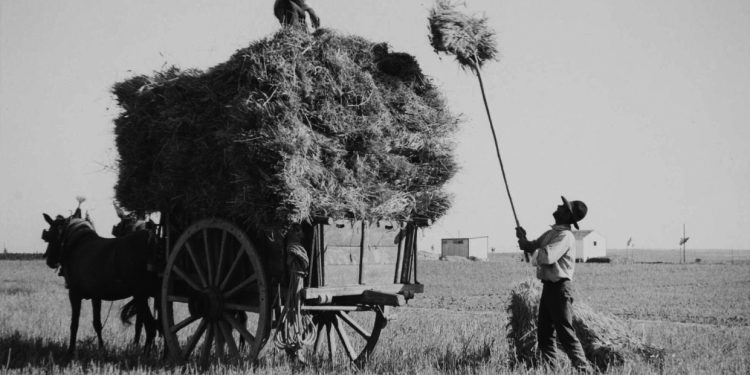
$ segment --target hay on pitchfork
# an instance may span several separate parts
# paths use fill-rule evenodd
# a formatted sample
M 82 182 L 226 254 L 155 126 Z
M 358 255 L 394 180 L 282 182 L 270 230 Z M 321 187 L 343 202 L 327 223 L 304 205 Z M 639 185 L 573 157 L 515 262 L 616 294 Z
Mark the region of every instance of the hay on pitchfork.
M 657 366 L 662 366 L 665 350 L 646 343 L 630 331 L 624 321 L 613 315 L 594 311 L 591 307 L 576 300 L 573 305 L 573 324 L 588 360 L 603 372 L 610 366 L 621 366 L 625 361 L 640 358 Z M 537 327 L 538 307 L 542 289 L 539 280 L 528 280 L 517 285 L 512 289 L 507 309 L 508 315 L 507 336 L 511 352 L 509 357 L 514 364 L 524 364 L 531 367 L 537 364 Z
M 442 96 L 411 55 L 389 51 L 388 45 L 323 29 L 311 35 L 296 28 L 285 28 L 236 52 L 230 59 L 205 71 L 170 68 L 149 76 L 140 75 L 115 84 L 112 90 L 122 110 L 115 123 L 119 173 L 115 197 L 128 211 L 165 211 L 189 220 L 215 216 L 226 218 L 259 231 L 284 228 L 319 215 L 336 219 L 407 220 L 416 217 L 437 219 L 449 209 L 452 196 L 442 187 L 456 173 L 453 138 L 459 119 L 449 111 Z
M 495 39 L 495 32 L 488 25 L 488 20 L 486 16 L 474 16 L 468 15 L 458 10 L 457 6 L 452 0 L 437 0 L 431 11 L 428 19 L 430 31 L 430 42 L 436 52 L 455 56 L 462 68 L 468 67 L 477 71 L 486 61 L 495 60 L 498 52 Z

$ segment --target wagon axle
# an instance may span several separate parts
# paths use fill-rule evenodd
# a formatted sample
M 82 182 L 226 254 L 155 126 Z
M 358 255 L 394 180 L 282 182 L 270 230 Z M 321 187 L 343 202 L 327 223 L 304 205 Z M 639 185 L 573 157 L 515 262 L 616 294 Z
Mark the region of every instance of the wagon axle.
M 210 287 L 194 293 L 188 298 L 188 308 L 191 315 L 205 318 L 212 322 L 220 320 L 225 309 L 224 302 L 221 291 L 215 287 Z

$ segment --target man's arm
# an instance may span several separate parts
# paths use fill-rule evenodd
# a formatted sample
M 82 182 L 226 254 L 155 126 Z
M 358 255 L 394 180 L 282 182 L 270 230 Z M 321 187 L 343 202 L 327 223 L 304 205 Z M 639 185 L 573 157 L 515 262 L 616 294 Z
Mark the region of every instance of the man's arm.
M 522 227 L 516 227 L 516 235 L 518 239 L 518 243 L 520 248 L 525 252 L 534 252 L 538 247 L 538 240 L 529 241 L 526 237 L 526 230 Z
M 542 265 L 550 265 L 556 263 L 565 253 L 571 249 L 571 241 L 570 237 L 573 234 L 568 234 L 564 232 L 561 232 L 548 244 L 540 248 L 537 257 L 537 262 Z
M 317 29 L 318 28 L 320 27 L 320 20 L 316 13 L 315 12 L 312 7 L 308 6 L 305 1 L 306 0 L 290 0 L 293 2 L 303 11 L 307 12 L 309 14 L 313 28 Z

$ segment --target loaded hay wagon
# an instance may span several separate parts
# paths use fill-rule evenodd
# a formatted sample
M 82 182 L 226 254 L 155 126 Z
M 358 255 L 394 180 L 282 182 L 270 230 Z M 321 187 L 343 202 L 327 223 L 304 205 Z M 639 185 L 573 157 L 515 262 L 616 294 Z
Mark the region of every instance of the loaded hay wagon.
M 388 46 L 322 29 L 311 35 L 294 28 L 287 28 L 236 52 L 229 60 L 205 71 L 171 69 L 148 76 L 138 76 L 116 84 L 113 91 L 123 111 L 115 121 L 116 144 L 120 155 L 116 198 L 126 209 L 161 213 L 160 233 L 165 243 L 166 259 L 161 266 L 161 308 L 165 341 L 172 358 L 178 361 L 234 358 L 257 359 L 271 341 L 286 351 L 309 350 L 333 359 L 341 355 L 358 364 L 369 358 L 387 321 L 386 308 L 401 305 L 424 290 L 417 278 L 417 231 L 447 212 L 451 197 L 442 188 L 456 171 L 452 138 L 459 120 L 447 110 L 443 98 L 410 54 L 390 52 Z M 347 237 L 359 246 L 345 251 L 349 266 L 331 265 L 335 250 L 326 244 L 326 236 Z M 368 237 L 389 238 L 390 246 L 368 247 Z

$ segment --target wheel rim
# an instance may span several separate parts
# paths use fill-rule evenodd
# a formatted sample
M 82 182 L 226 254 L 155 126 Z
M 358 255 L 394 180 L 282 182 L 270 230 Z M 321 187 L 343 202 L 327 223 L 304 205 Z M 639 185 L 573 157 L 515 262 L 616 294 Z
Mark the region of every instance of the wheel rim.
M 270 332 L 270 305 L 268 287 L 261 259 L 256 249 L 244 232 L 229 222 L 218 219 L 208 219 L 197 222 L 186 229 L 180 236 L 170 254 L 163 277 L 161 298 L 165 341 L 172 358 L 177 361 L 199 360 L 204 365 L 213 358 L 226 359 L 256 358 L 267 341 Z
M 332 361 L 343 360 L 348 360 L 359 366 L 363 365 L 370 357 L 378 341 L 381 332 L 387 323 L 382 306 L 373 306 L 372 308 L 358 311 L 330 311 L 313 313 L 313 321 L 316 327 L 317 334 L 316 339 L 310 350 L 311 354 L 325 358 Z

